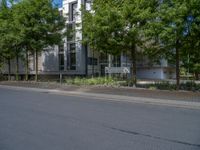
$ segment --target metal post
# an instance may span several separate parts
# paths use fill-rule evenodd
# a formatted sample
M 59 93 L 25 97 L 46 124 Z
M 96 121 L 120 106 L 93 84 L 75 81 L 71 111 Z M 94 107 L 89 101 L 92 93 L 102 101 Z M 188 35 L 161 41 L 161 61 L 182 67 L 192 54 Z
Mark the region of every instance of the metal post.
M 62 73 L 60 73 L 60 84 L 62 84 Z
M 112 67 L 112 57 L 109 53 L 108 58 L 108 66 L 109 68 Z M 109 77 L 111 77 L 111 73 L 109 71 Z

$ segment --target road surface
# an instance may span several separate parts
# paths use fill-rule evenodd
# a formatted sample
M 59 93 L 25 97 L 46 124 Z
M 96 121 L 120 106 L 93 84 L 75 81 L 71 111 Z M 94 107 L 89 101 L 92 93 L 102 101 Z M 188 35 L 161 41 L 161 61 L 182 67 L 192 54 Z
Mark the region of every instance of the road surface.
M 92 97 L 84 97 L 61 95 L 52 94 L 47 92 L 41 92 L 22 90 L 17 90 L 0 87 L 0 150 L 200 150 L 200 110 L 171 107 L 148 104 L 142 104 L 126 102 L 121 102 L 96 99 Z

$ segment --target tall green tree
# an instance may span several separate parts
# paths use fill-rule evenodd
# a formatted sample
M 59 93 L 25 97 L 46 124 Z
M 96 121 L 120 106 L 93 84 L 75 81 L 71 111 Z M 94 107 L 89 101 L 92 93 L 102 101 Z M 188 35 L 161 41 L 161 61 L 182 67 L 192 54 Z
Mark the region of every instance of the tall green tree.
M 120 0 L 116 1 L 102 0 L 94 0 L 93 4 L 92 11 L 85 11 L 83 14 L 83 29 L 84 37 L 90 46 L 98 50 L 105 51 L 111 54 L 119 54 L 124 51 L 126 51 L 130 54 L 132 62 L 132 69 L 133 81 L 136 85 L 136 66 L 138 47 L 142 47 L 145 42 L 144 37 L 144 33 L 143 28 L 146 23 L 149 19 L 150 15 L 156 8 L 158 2 L 155 0 L 149 0 L 148 2 L 144 0 Z
M 19 27 L 17 22 L 16 21 L 17 17 L 16 19 L 16 12 L 17 6 L 20 4 L 15 4 L 16 1 L 13 0 L 11 1 L 10 2 L 11 7 L 10 5 L 11 12 L 10 19 L 11 19 L 9 31 L 10 35 L 10 39 L 11 41 L 9 45 L 11 48 L 15 56 L 15 72 L 16 80 L 19 80 L 19 60 L 22 59 L 23 51 L 24 36 L 23 35 L 21 31 L 21 28 Z
M 1 60 L 2 60 L 7 62 L 8 70 L 8 80 L 10 80 L 11 70 L 11 59 L 15 58 L 14 57 L 14 51 L 13 53 L 12 48 L 10 44 L 11 42 L 12 44 L 12 40 L 13 36 L 12 33 L 10 29 L 12 28 L 12 21 L 13 23 L 12 16 L 12 12 L 10 8 L 8 7 L 7 2 L 6 0 L 2 0 L 0 6 L 0 39 L 0 54 Z
M 185 67 L 189 73 L 194 73 L 195 77 L 198 81 L 199 77 L 200 71 L 200 31 L 200 4 L 198 0 L 190 0 L 192 1 L 187 1 L 187 3 L 186 5 L 188 10 L 187 27 L 186 25 L 187 33 L 187 40 L 185 44 L 184 45 L 183 53 L 181 55 L 182 59 L 183 67 Z
M 13 0 L 12 1 L 8 1 L 4 0 L 2 3 L 1 20 L 2 18 L 1 25 L 1 34 L 2 34 L 1 38 L 1 42 L 2 56 L 6 59 L 8 59 L 8 64 L 9 68 L 8 69 L 9 75 L 11 70 L 10 64 L 11 65 L 10 61 L 15 58 L 15 72 L 16 80 L 19 80 L 19 61 L 21 58 L 23 47 L 23 42 L 24 38 L 21 33 L 21 29 L 18 25 L 16 21 L 16 9 L 19 4 L 15 4 Z M 8 5 L 9 3 L 9 7 Z
M 150 1 L 142 0 L 126 0 L 124 1 L 123 10 L 123 22 L 125 23 L 124 26 L 124 46 L 126 50 L 130 53 L 132 62 L 132 68 L 133 82 L 135 86 L 137 82 L 136 74 L 137 66 L 137 58 L 138 54 L 141 50 L 146 44 L 145 29 L 147 22 L 149 22 L 151 18 L 152 12 L 153 14 L 156 10 L 158 5 L 158 1 L 156 0 L 148 0 Z
M 35 53 L 35 80 L 38 81 L 38 54 L 46 48 L 53 45 L 58 44 L 62 41 L 63 33 L 62 31 L 64 27 L 65 21 L 63 17 L 59 13 L 58 9 L 53 4 L 51 0 L 19 0 L 15 1 L 13 0 L 9 1 L 9 7 L 7 6 L 8 2 L 7 0 L 2 0 L 1 4 L 0 19 L 0 48 L 1 56 L 8 60 L 8 65 L 9 75 L 11 70 L 10 65 L 10 60 L 16 57 L 16 78 L 18 81 L 19 75 L 19 62 L 20 56 L 25 56 L 26 63 L 26 79 L 28 79 L 28 53 Z
M 176 68 L 176 89 L 179 90 L 180 80 L 180 64 L 181 60 L 180 56 L 185 46 L 188 42 L 187 38 L 189 36 L 187 28 L 188 18 L 189 16 L 187 4 L 187 0 L 162 0 L 160 4 L 157 11 L 153 16 L 153 17 L 149 23 L 150 25 L 148 29 L 148 31 L 150 34 L 150 39 L 154 46 L 155 47 L 151 49 L 150 54 L 155 56 L 157 55 L 168 60 L 171 60 L 175 62 Z
M 38 79 L 38 56 L 40 52 L 44 50 L 44 48 L 58 44 L 62 41 L 63 34 L 62 30 L 64 27 L 65 22 L 63 17 L 59 14 L 58 8 L 54 7 L 51 0 L 22 0 L 22 1 L 18 3 L 18 9 L 17 9 L 15 14 L 16 14 L 15 18 L 17 18 L 17 23 L 24 38 L 24 47 L 26 51 L 26 73 L 28 69 L 27 60 L 27 51 L 30 51 L 29 50 L 34 53 L 35 57 L 35 81 L 39 80 Z
M 88 11 L 87 10 L 83 10 L 83 43 L 87 43 L 90 47 L 91 50 L 113 55 L 118 55 L 121 53 L 122 49 L 122 38 L 123 38 L 122 34 L 123 26 L 122 15 L 120 12 L 122 1 L 117 1 L 95 0 L 92 6 L 92 10 Z

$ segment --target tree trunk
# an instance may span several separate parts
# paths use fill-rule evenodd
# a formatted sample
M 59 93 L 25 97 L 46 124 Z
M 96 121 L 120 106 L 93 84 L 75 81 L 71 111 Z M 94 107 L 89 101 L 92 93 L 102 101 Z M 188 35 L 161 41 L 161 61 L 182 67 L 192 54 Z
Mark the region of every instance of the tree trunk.
M 26 50 L 26 56 L 25 60 L 26 58 L 25 62 L 26 60 L 25 65 L 25 69 L 26 75 L 25 76 L 25 80 L 28 81 L 29 69 L 29 61 L 28 50 Z
M 11 61 L 9 57 L 8 59 L 8 79 L 10 82 L 11 78 Z
M 85 68 L 85 75 L 87 78 L 88 74 L 88 47 L 89 46 L 85 45 L 85 65 L 86 63 Z
M 19 57 L 17 53 L 16 58 L 16 79 L 18 82 L 19 78 Z
M 37 83 L 38 79 L 38 52 L 39 51 L 35 50 L 35 80 Z
M 135 87 L 137 83 L 136 70 L 136 46 L 134 45 L 133 44 L 131 48 L 131 52 L 132 66 L 132 74 L 133 86 Z
M 94 77 L 94 47 L 92 50 L 92 77 Z
M 176 90 L 179 90 L 180 86 L 180 60 L 179 51 L 179 47 L 178 46 L 179 42 L 177 39 L 176 44 Z
M 199 80 L 199 73 L 197 72 L 193 73 L 195 74 L 195 80 Z

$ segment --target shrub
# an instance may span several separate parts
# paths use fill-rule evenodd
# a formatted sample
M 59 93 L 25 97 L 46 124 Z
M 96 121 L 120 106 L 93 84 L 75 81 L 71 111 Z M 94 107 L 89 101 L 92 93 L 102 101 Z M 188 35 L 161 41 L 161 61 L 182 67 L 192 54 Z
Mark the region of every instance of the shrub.
M 154 84 L 138 84 L 137 87 L 152 89 L 167 90 L 175 90 L 176 88 L 176 84 L 175 84 L 168 82 L 158 82 Z M 200 91 L 200 84 L 196 84 L 195 82 L 187 82 L 185 83 L 181 83 L 180 86 L 180 90 L 196 91 Z
M 120 80 L 116 78 L 110 77 L 104 77 L 86 78 L 76 77 L 74 78 L 69 78 L 65 79 L 65 83 L 71 85 L 95 85 L 112 86 L 133 86 L 133 81 L 131 80 Z M 176 84 L 170 83 L 171 82 L 166 82 L 162 81 L 164 82 L 159 82 L 152 84 L 137 84 L 137 87 L 150 89 L 155 90 L 153 89 L 166 90 L 175 90 L 176 88 Z M 195 82 L 188 82 L 184 83 L 181 83 L 180 85 L 180 89 L 182 90 L 199 91 L 200 91 L 200 84 L 196 84 Z
M 176 89 L 176 85 L 169 82 L 157 82 L 159 83 L 155 83 L 156 88 L 162 90 L 175 90 Z
M 65 83 L 70 85 L 74 85 L 72 84 L 77 85 L 105 85 L 114 86 L 118 85 L 118 83 L 116 79 L 109 77 L 104 77 L 88 78 L 84 78 L 76 77 L 74 78 L 69 78 L 65 79 Z
M 188 82 L 180 84 L 180 89 L 184 90 L 195 91 L 200 91 L 200 84 L 196 84 L 195 82 L 191 81 L 192 82 Z

